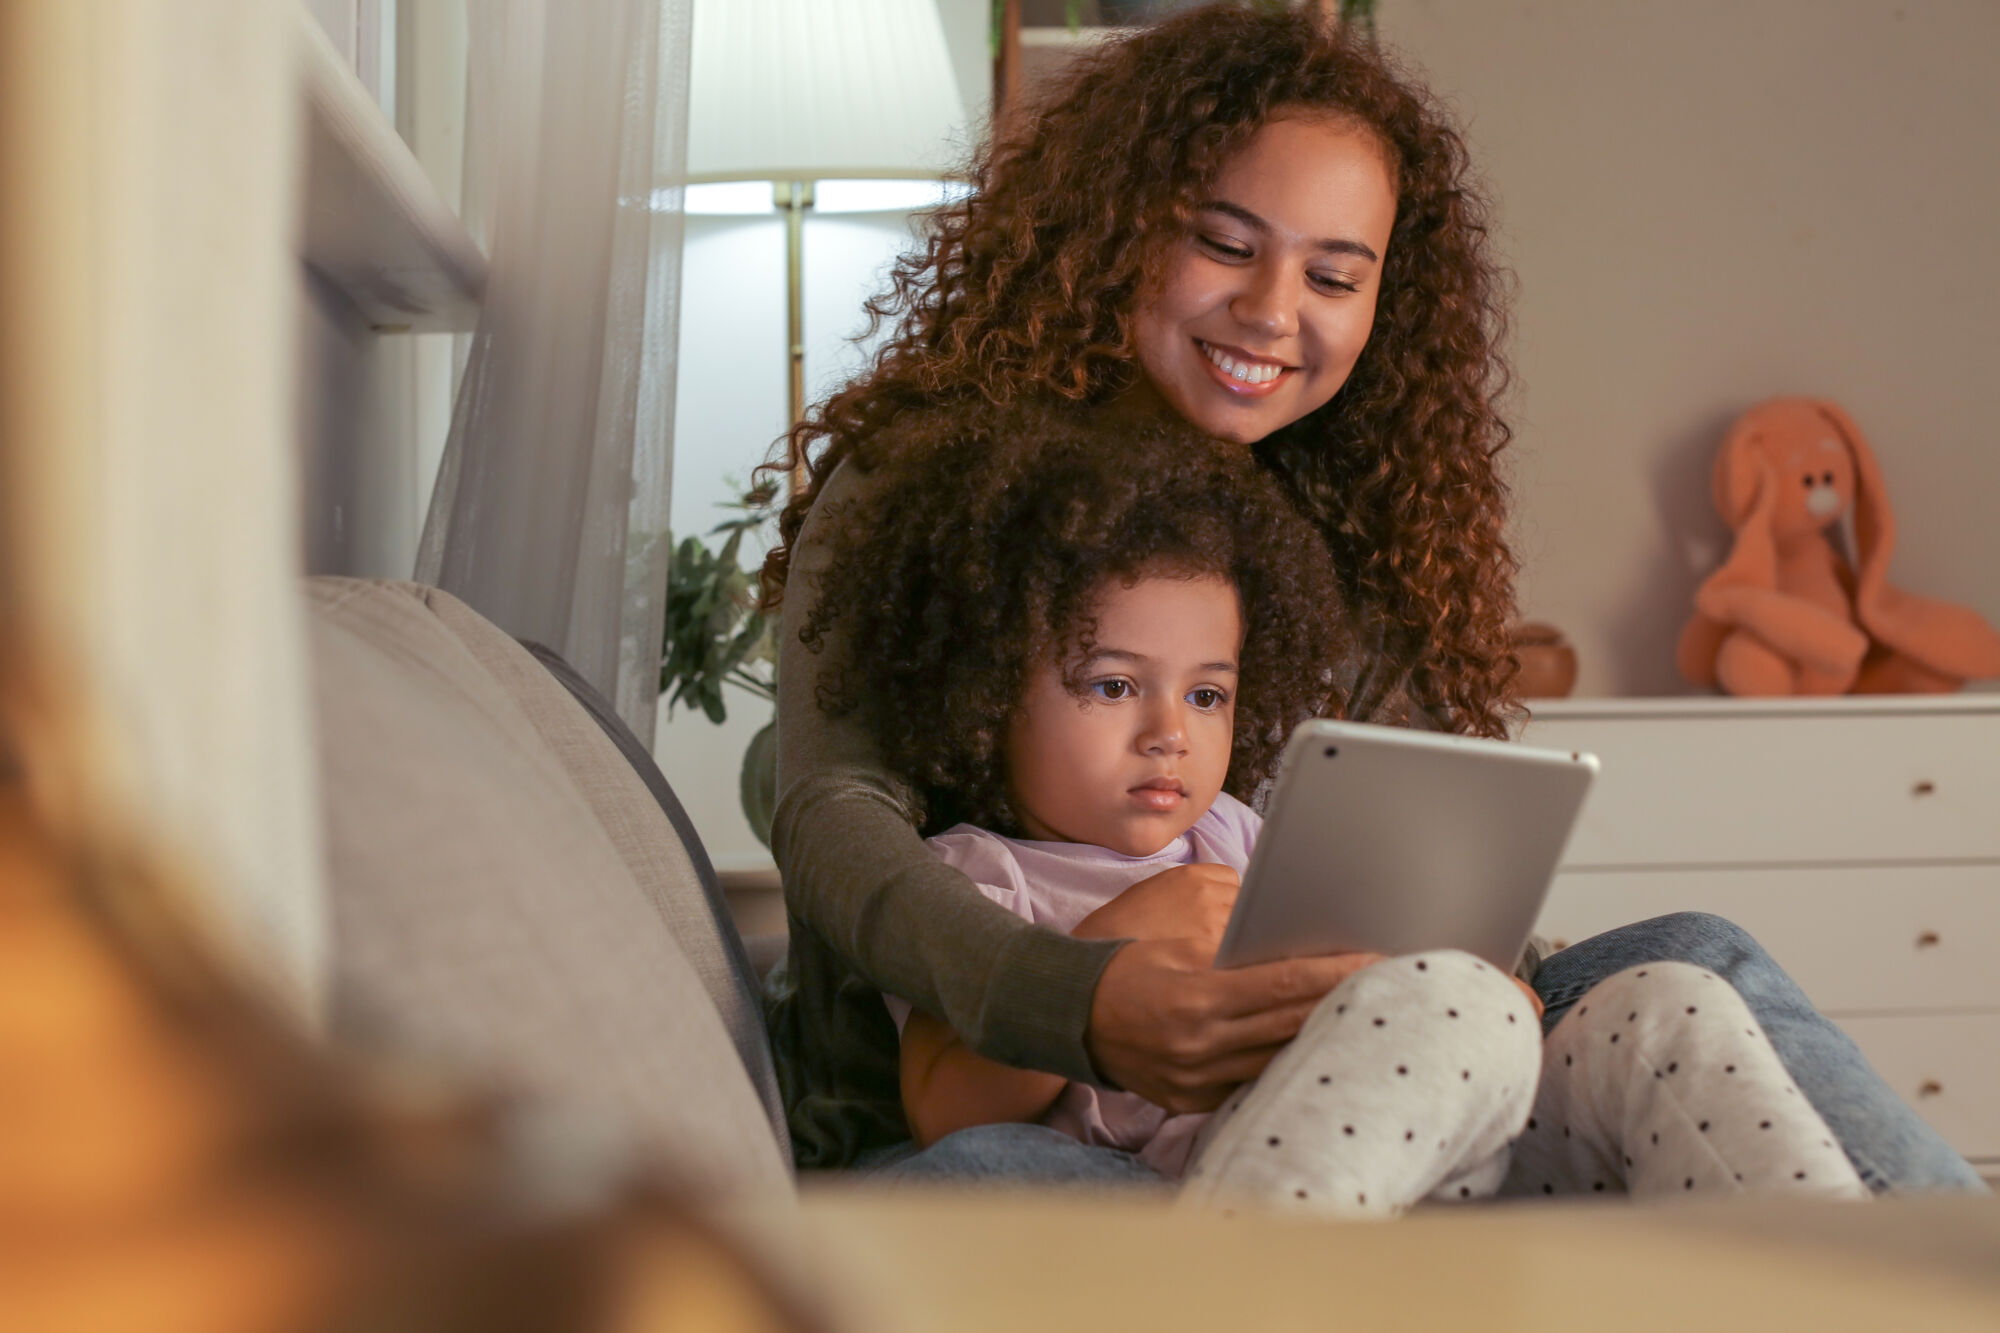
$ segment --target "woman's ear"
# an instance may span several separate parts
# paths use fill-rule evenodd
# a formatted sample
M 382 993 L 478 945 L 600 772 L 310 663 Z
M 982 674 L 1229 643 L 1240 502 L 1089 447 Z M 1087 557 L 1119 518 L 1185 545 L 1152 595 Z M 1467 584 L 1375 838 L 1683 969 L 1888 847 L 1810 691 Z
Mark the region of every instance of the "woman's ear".
M 1855 479 L 1855 505 L 1853 514 L 1857 583 L 1863 588 L 1879 588 L 1883 583 L 1894 544 L 1895 528 L 1879 466 L 1873 452 L 1851 417 L 1834 403 L 1815 400 L 1814 409 L 1831 426 L 1842 441 L 1853 463 Z

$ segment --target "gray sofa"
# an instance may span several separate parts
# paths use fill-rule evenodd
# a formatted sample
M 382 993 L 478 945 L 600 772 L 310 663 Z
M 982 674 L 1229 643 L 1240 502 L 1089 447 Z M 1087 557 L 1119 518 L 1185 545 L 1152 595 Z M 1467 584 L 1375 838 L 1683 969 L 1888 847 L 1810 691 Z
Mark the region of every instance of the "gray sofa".
M 706 1194 L 734 1198 L 788 1195 L 792 1188 L 790 1154 L 755 981 L 698 838 L 644 749 L 561 660 L 519 644 L 451 595 L 421 585 L 322 578 L 307 583 L 332 941 L 330 1034 L 343 1044 L 450 1068 L 628 1137 Z
M 759 1232 L 765 1253 L 816 1264 L 818 1299 L 862 1302 L 837 1327 L 1324 1327 L 1331 1307 L 1352 1322 L 1504 1330 L 1545 1328 L 1550 1310 L 1618 1308 L 1660 1329 L 1716 1315 L 1729 1327 L 1883 1328 L 1921 1302 L 1929 1326 L 1988 1329 L 1999 1306 L 2000 1201 L 1943 1196 L 1856 1208 L 1780 1200 L 1655 1210 L 1568 1206 L 1451 1210 L 1388 1228 L 1275 1215 L 1216 1223 L 1134 1203 L 1060 1197 L 873 1196 L 863 1189 L 795 1193 L 756 988 L 698 840 L 644 750 L 562 664 L 515 642 L 453 597 L 418 585 L 313 579 L 308 592 L 333 933 L 331 1033 L 352 1046 L 439 1063 L 614 1129 L 698 1190 L 778 1229 Z M 1453 1282 L 1411 1281 L 1434 1271 L 1439 1253 L 1458 1255 Z

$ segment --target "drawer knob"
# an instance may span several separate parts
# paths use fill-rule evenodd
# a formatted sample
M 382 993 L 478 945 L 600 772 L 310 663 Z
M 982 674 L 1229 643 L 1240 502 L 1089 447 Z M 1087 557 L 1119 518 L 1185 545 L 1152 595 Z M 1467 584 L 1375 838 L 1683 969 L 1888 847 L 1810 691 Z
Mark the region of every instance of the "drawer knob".
M 1916 945 L 1919 949 L 1935 947 L 1941 942 L 1938 932 L 1931 930 L 1925 930 L 1916 938 Z
M 1942 1083 L 1934 1079 L 1926 1079 L 1921 1084 L 1918 1090 L 1918 1097 L 1923 1098 L 1937 1097 L 1943 1093 Z
M 1913 784 L 1912 795 L 1919 798 L 1933 794 L 1936 790 L 1934 782 L 1928 780 L 1922 780 Z

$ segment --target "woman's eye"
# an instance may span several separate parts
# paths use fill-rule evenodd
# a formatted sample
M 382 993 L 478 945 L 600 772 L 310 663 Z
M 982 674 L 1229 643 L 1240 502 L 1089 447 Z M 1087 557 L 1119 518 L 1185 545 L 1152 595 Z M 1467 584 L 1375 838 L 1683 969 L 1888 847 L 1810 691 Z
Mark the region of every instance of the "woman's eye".
M 1100 697 L 1110 701 L 1120 700 L 1128 697 L 1132 687 L 1128 681 L 1114 679 L 1094 682 L 1090 688 Z

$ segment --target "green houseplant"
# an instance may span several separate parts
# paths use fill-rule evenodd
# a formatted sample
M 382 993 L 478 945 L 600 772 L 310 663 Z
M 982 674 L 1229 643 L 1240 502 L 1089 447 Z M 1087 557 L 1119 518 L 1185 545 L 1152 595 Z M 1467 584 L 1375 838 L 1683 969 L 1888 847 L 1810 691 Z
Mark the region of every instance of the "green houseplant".
M 760 483 L 729 508 L 738 512 L 707 535 L 725 537 L 720 549 L 711 549 L 701 536 L 688 536 L 676 547 L 669 570 L 659 685 L 670 714 L 677 704 L 697 708 L 715 724 L 727 720 L 725 686 L 732 685 L 762 699 L 775 702 L 775 623 L 756 610 L 756 575 L 739 563 L 744 536 L 765 526 L 776 515 L 777 482 Z M 739 797 L 752 833 L 768 847 L 775 796 L 776 720 L 761 728 L 748 744 L 739 776 Z

